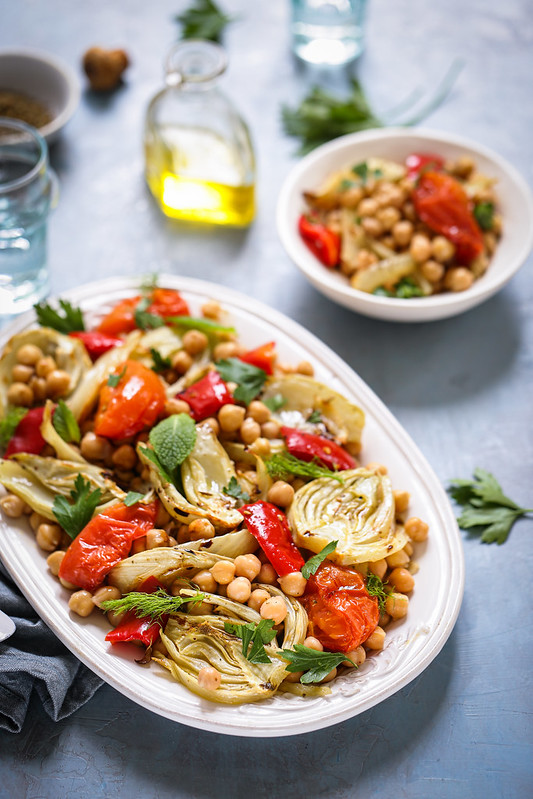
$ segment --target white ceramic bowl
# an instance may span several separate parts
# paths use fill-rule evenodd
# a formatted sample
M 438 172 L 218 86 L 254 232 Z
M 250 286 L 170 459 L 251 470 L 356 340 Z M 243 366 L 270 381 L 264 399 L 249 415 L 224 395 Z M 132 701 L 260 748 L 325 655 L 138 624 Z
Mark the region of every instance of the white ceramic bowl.
M 49 144 L 56 138 L 59 132 L 71 118 L 79 102 L 80 94 L 79 80 L 73 70 L 63 62 L 48 53 L 21 48 L 13 49 L 0 49 L 0 89 L 24 93 L 41 102 L 49 109 L 52 115 L 52 121 L 38 130 Z
M 316 288 L 332 300 L 364 315 L 389 321 L 422 322 L 454 316 L 482 303 L 502 288 L 524 263 L 533 246 L 533 201 L 528 186 L 516 169 L 494 152 L 462 137 L 421 129 L 390 129 L 365 131 L 341 137 L 319 147 L 303 159 L 291 170 L 282 187 L 277 206 L 277 227 L 283 245 L 289 256 Z M 412 152 L 435 152 L 449 160 L 465 154 L 473 157 L 480 172 L 497 179 L 496 189 L 503 218 L 503 234 L 487 271 L 470 289 L 459 293 L 446 293 L 408 300 L 376 296 L 351 288 L 346 277 L 337 270 L 327 269 L 315 258 L 301 238 L 297 228 L 299 216 L 307 207 L 301 194 L 307 190 L 315 190 L 332 172 L 372 157 L 381 157 L 402 162 Z

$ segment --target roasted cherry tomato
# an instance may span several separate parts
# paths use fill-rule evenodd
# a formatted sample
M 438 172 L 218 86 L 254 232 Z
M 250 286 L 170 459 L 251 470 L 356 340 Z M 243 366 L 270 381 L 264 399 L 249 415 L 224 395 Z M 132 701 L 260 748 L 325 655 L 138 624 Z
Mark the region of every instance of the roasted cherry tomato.
M 119 378 L 117 386 L 104 385 L 100 393 L 100 400 L 94 430 L 96 434 L 115 439 L 125 438 L 152 426 L 163 411 L 166 400 L 166 393 L 161 381 L 153 371 L 136 361 L 128 360 L 125 364 L 117 368 L 116 374 Z
M 8 444 L 5 454 L 5 458 L 18 453 L 25 453 L 39 455 L 45 446 L 46 442 L 41 434 L 40 429 L 43 420 L 44 406 L 30 409 L 18 424 L 13 435 Z
M 438 155 L 430 153 L 413 153 L 407 157 L 406 162 L 407 173 L 409 178 L 416 178 L 424 171 L 441 171 L 444 167 L 444 159 Z
M 198 422 L 215 415 L 222 406 L 226 404 L 234 404 L 234 399 L 226 384 L 222 379 L 217 371 L 209 371 L 206 375 L 183 391 L 177 396 L 189 404 L 193 419 Z
M 264 370 L 269 375 L 273 375 L 273 365 L 276 357 L 275 350 L 275 342 L 269 342 L 245 353 L 239 356 L 239 359 L 249 364 Z
M 308 462 L 316 460 L 331 470 L 343 470 L 356 468 L 357 464 L 353 457 L 340 446 L 333 441 L 324 437 L 312 434 L 293 428 L 282 426 L 281 433 L 285 440 L 288 452 L 301 460 Z
M 309 578 L 305 595 L 300 599 L 307 611 L 312 627 L 314 636 L 318 638 L 325 648 L 334 651 L 349 652 L 367 640 L 377 627 L 380 613 L 377 599 L 368 595 L 363 578 L 358 572 L 350 568 L 337 566 L 325 560 L 319 567 L 315 575 Z
M 127 333 L 136 329 L 136 325 L 134 313 L 137 306 L 142 298 L 138 295 L 121 301 L 104 317 L 98 326 L 97 330 L 102 333 L 113 336 L 123 333 Z
M 109 571 L 129 554 L 134 539 L 144 536 L 154 525 L 158 504 L 156 500 L 148 505 L 137 504 L 129 507 L 120 502 L 94 517 L 72 542 L 66 552 L 60 567 L 59 576 L 80 588 L 90 591 L 99 586 Z
M 106 352 L 124 343 L 122 339 L 97 331 L 76 331 L 69 333 L 70 336 L 81 340 L 85 347 L 89 356 L 93 362 Z
M 329 268 L 333 268 L 338 264 L 340 257 L 341 240 L 339 235 L 333 232 L 322 223 L 314 219 L 308 214 L 302 214 L 299 220 L 298 227 L 300 235 L 308 247 L 318 259 L 323 264 Z
M 483 238 L 482 233 L 472 213 L 472 204 L 461 184 L 454 178 L 444 173 L 432 171 L 422 172 L 413 192 L 413 202 L 419 218 L 432 230 L 446 237 L 455 245 L 457 263 L 469 265 L 483 250 Z
M 173 289 L 155 288 L 152 293 L 151 298 L 151 304 L 147 309 L 149 313 L 157 314 L 162 317 L 173 316 L 189 316 L 190 313 L 188 305 L 179 292 Z

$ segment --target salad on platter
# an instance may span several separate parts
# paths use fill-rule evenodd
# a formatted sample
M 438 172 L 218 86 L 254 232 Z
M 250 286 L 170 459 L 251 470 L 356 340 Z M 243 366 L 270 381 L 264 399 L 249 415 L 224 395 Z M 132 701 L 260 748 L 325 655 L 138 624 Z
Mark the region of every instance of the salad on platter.
M 7 491 L 0 504 L 8 520 L 26 516 L 52 575 L 70 592 L 68 602 L 73 618 L 102 612 L 110 625 L 105 639 L 113 646 L 126 643 L 140 647 L 139 664 L 154 662 L 191 691 L 211 701 L 234 705 L 259 701 L 281 691 L 305 697 L 328 693 L 328 681 L 378 655 L 385 645 L 388 625 L 406 616 L 415 582 L 417 544 L 428 537 L 428 524 L 408 514 L 409 493 L 393 488 L 384 463 L 360 463 L 364 412 L 341 394 L 316 380 L 310 362 L 282 363 L 273 340 L 251 348 L 225 320 L 225 310 L 213 299 L 192 310 L 179 292 L 151 283 L 94 319 L 66 301 L 36 307 L 38 325 L 12 336 L 0 359 L 0 482 Z

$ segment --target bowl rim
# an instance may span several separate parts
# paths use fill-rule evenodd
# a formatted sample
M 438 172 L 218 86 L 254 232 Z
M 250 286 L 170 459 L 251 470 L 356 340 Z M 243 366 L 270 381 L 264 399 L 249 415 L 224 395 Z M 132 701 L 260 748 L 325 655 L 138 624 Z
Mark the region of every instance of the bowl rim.
M 79 103 L 81 92 L 81 87 L 79 79 L 72 67 L 55 55 L 38 49 L 22 47 L 6 47 L 0 49 L 0 62 L 4 56 L 11 57 L 15 56 L 37 63 L 45 63 L 54 69 L 63 79 L 67 86 L 67 98 L 65 107 L 47 124 L 37 129 L 43 138 L 50 137 L 61 129 L 72 116 Z
M 514 166 L 492 149 L 463 136 L 426 128 L 387 127 L 367 130 L 348 134 L 321 145 L 305 156 L 289 171 L 281 187 L 276 208 L 276 225 L 283 247 L 291 259 L 314 285 L 320 284 L 336 295 L 340 294 L 360 305 L 367 304 L 376 314 L 382 311 L 400 309 L 407 313 L 409 307 L 404 299 L 378 296 L 354 288 L 349 285 L 338 285 L 336 270 L 323 269 L 323 274 L 314 269 L 315 264 L 304 262 L 294 248 L 294 243 L 298 240 L 296 231 L 289 223 L 289 208 L 290 196 L 298 180 L 324 157 L 355 144 L 362 144 L 382 139 L 425 139 L 430 142 L 455 145 L 471 151 L 494 163 L 507 175 L 522 198 L 526 215 L 531 220 L 532 224 L 524 228 L 524 240 L 514 260 L 513 267 L 505 272 L 491 275 L 481 286 L 478 280 L 468 289 L 459 293 L 448 293 L 416 298 L 416 305 L 410 306 L 425 311 L 448 309 L 450 316 L 480 303 L 491 296 L 510 280 L 524 263 L 533 248 L 533 195 L 526 181 Z

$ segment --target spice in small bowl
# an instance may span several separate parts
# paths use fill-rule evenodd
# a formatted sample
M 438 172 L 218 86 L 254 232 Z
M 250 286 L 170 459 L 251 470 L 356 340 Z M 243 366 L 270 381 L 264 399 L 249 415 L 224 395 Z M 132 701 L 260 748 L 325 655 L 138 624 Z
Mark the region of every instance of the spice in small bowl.
M 40 128 L 50 123 L 53 117 L 51 112 L 43 103 L 24 93 L 0 88 L 0 117 L 5 117 L 19 120 L 36 128 Z

